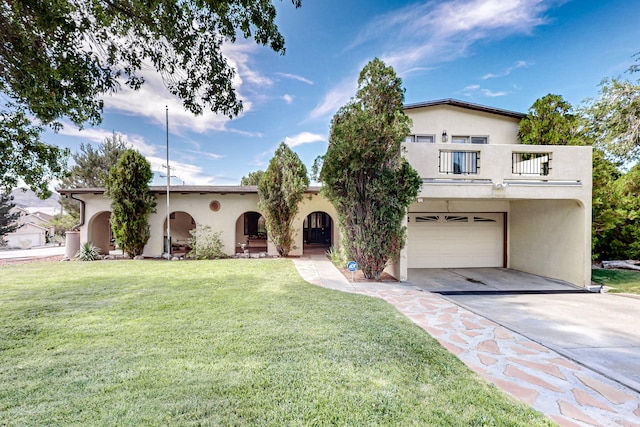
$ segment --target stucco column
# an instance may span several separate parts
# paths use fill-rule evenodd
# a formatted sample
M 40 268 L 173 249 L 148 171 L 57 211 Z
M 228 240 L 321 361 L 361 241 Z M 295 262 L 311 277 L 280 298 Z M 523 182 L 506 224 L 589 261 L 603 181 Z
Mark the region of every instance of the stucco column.
M 65 257 L 70 259 L 75 257 L 76 254 L 80 248 L 80 231 L 67 231 L 65 235 Z
M 402 221 L 402 225 L 407 231 L 407 237 L 405 240 L 405 245 L 400 251 L 398 262 L 397 270 L 399 274 L 398 279 L 403 282 L 407 281 L 408 275 L 408 244 L 408 211 L 406 211 Z

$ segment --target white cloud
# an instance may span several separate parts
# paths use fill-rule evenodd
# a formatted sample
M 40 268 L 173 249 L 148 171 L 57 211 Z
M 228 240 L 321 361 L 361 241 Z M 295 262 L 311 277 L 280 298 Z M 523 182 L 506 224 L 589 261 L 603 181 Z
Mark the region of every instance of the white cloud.
M 383 53 L 380 57 L 388 64 L 393 66 L 401 76 L 405 71 L 420 65 L 451 61 L 465 54 L 470 46 L 477 41 L 502 38 L 511 34 L 529 33 L 533 28 L 545 24 L 546 20 L 543 14 L 551 7 L 554 0 L 452 0 L 439 2 L 431 1 L 412 4 L 406 7 L 378 17 L 371 21 L 360 33 L 348 49 L 367 44 L 379 46 Z
M 323 135 L 306 132 L 302 132 L 298 134 L 291 137 L 285 137 L 284 142 L 291 148 L 301 145 L 323 141 L 327 141 L 327 137 Z
M 194 154 L 195 154 L 200 157 L 206 157 L 213 160 L 217 160 L 225 157 L 224 155 L 220 155 L 218 154 L 200 151 L 190 150 L 187 151 Z
M 345 50 L 353 50 L 362 46 L 372 46 L 377 55 L 388 65 L 392 65 L 398 75 L 403 76 L 418 70 L 430 69 L 436 64 L 455 60 L 466 54 L 471 46 L 477 42 L 503 38 L 512 34 L 528 34 L 535 28 L 546 23 L 544 13 L 560 0 L 453 0 L 449 1 L 426 1 L 414 4 L 374 18 Z M 346 103 L 355 92 L 356 77 L 346 82 L 344 81 L 327 92 L 322 100 L 309 115 L 310 119 L 322 118 L 333 112 Z M 492 92 L 485 89 L 484 96 L 503 96 L 506 92 Z M 525 67 L 527 63 L 520 61 L 514 68 Z
M 186 163 L 179 162 L 171 160 L 170 163 L 172 177 L 175 177 L 172 181 L 172 185 L 175 185 L 175 178 L 182 182 L 185 185 L 215 185 L 215 177 L 210 175 L 205 175 L 202 167 Z M 145 156 L 151 165 L 153 171 L 160 174 L 166 178 L 166 158 L 151 156 Z
M 105 138 L 113 136 L 114 132 L 113 132 L 98 128 L 88 128 L 80 130 L 77 127 L 70 123 L 64 123 L 64 127 L 58 133 L 58 134 L 85 139 L 92 142 L 100 143 L 104 142 Z M 146 143 L 144 137 L 137 135 L 127 135 L 119 132 L 115 132 L 118 136 L 119 134 L 125 142 L 134 149 L 146 156 L 155 154 L 156 150 L 156 147 Z
M 528 67 L 530 64 L 525 61 L 519 61 L 513 66 L 509 67 L 502 71 L 498 73 L 489 73 L 483 76 L 482 79 L 485 80 L 493 78 L 496 78 L 505 77 L 511 74 L 516 69 Z
M 355 77 L 343 80 L 340 84 L 329 91 L 322 100 L 310 113 L 308 117 L 311 120 L 320 119 L 333 114 L 341 107 L 347 103 L 355 93 L 357 88 L 357 82 Z
M 507 91 L 501 91 L 495 92 L 488 89 L 482 89 L 482 94 L 488 97 L 499 97 L 508 95 L 510 93 Z
M 475 97 L 479 95 L 487 97 L 499 97 L 508 95 L 511 92 L 505 91 L 493 91 L 489 89 L 483 88 L 480 85 L 475 84 L 469 85 L 464 88 L 457 93 L 461 93 L 467 97 Z
M 285 102 L 290 105 L 291 104 L 293 103 L 294 99 L 294 97 L 292 95 L 286 94 L 282 97 Z
M 260 49 L 256 43 L 244 42 L 238 40 L 234 43 L 224 43 L 222 47 L 222 52 L 227 59 L 230 66 L 236 70 L 236 79 L 233 83 L 237 90 L 245 83 L 251 84 L 261 87 L 273 85 L 273 81 L 267 77 L 262 75 L 250 66 L 251 62 L 251 54 Z
M 225 125 L 230 119 L 226 116 L 214 114 L 207 109 L 201 116 L 196 116 L 185 109 L 179 99 L 168 92 L 160 75 L 154 71 L 145 73 L 145 83 L 137 92 L 125 86 L 116 93 L 104 99 L 106 109 L 112 109 L 125 114 L 146 118 L 158 125 L 164 126 L 166 122 L 166 110 L 168 106 L 170 131 L 178 134 L 186 130 L 202 133 L 212 130 L 225 130 Z M 250 107 L 245 102 L 244 106 L 246 111 Z
M 202 115 L 197 116 L 185 109 L 181 100 L 169 93 L 165 86 L 162 76 L 148 65 L 142 73 L 145 79 L 145 83 L 138 91 L 134 91 L 124 85 L 114 94 L 105 97 L 105 108 L 116 110 L 122 113 L 147 118 L 156 124 L 164 126 L 166 119 L 166 111 L 165 107 L 169 107 L 169 126 L 172 133 L 180 134 L 189 131 L 203 134 L 213 130 L 220 131 L 242 132 L 226 128 L 230 120 L 226 115 L 215 114 L 206 108 Z M 238 41 L 234 43 L 225 43 L 222 47 L 223 53 L 229 64 L 236 71 L 233 81 L 233 85 L 237 92 L 238 96 L 243 102 L 243 113 L 251 111 L 253 103 L 245 94 L 251 92 L 250 88 L 264 88 L 272 85 L 273 81 L 256 71 L 251 65 L 252 59 L 251 54 L 259 48 L 255 43 L 245 43 Z
M 278 75 L 285 78 L 299 81 L 305 83 L 309 85 L 314 85 L 314 82 L 304 77 L 298 75 L 287 73 L 275 73 Z
M 275 149 L 276 148 L 274 148 L 262 152 L 255 155 L 251 162 L 249 164 L 252 166 L 258 167 L 262 169 L 265 169 L 268 164 L 269 159 L 273 156 Z

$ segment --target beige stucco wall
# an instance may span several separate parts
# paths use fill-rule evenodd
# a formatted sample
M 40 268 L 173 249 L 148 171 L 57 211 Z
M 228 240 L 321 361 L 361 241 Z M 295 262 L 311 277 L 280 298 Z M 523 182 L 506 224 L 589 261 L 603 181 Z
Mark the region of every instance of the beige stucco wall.
M 111 200 L 100 194 L 84 194 L 80 196 L 76 195 L 77 198 L 85 201 L 85 213 L 84 217 L 85 221 L 84 225 L 80 227 L 80 245 L 89 242 L 100 247 L 101 251 L 109 250 L 104 242 L 106 233 L 106 242 L 108 242 L 108 227 L 105 231 L 102 226 L 96 227 L 91 226 L 96 225 L 100 218 L 100 213 L 110 213 L 111 209 L 110 206 Z
M 429 181 L 423 187 L 423 191 L 427 190 L 427 185 L 442 184 L 440 188 L 429 188 L 430 194 L 421 194 L 425 197 L 489 197 L 493 194 L 491 186 L 500 183 L 509 183 L 506 189 L 513 193 L 513 197 L 536 198 L 548 198 L 547 191 L 528 184 L 537 180 L 542 186 L 549 185 L 584 183 L 591 183 L 591 161 L 592 147 L 560 146 L 527 146 L 519 144 L 496 145 L 468 144 L 406 143 L 404 147 L 404 155 L 424 180 Z M 464 175 L 439 173 L 439 155 L 441 150 L 453 150 L 479 152 L 479 157 L 477 174 Z M 522 175 L 514 174 L 512 170 L 512 156 L 513 152 L 542 153 L 551 153 L 551 168 L 549 175 L 541 176 Z M 444 184 L 443 181 L 451 181 L 466 185 L 457 189 L 451 187 L 450 183 Z M 571 189 L 570 197 L 581 197 L 580 193 L 575 193 L 575 189 Z M 557 198 L 566 198 L 568 194 L 562 194 Z M 585 184 L 582 189 L 590 191 Z M 505 193 L 504 189 L 500 194 Z
M 517 270 L 563 280 L 581 286 L 590 286 L 591 270 L 591 211 L 580 202 L 575 200 L 545 200 L 527 201 L 511 201 L 511 212 L 509 216 L 509 267 Z
M 451 136 L 489 136 L 488 144 L 513 144 L 518 142 L 517 136 L 519 120 L 515 118 L 446 105 L 428 107 L 404 110 L 406 114 L 413 120 L 412 134 L 436 135 L 435 142 L 441 143 L 443 130 L 447 132 L 449 145 L 460 145 L 451 143 Z
M 206 194 L 192 193 L 182 194 L 171 192 L 170 197 L 170 212 L 185 212 L 192 216 L 197 225 L 210 226 L 213 232 L 221 232 L 220 237 L 226 253 L 230 255 L 234 253 L 237 244 L 236 231 L 236 225 L 238 220 L 245 212 L 258 211 L 257 206 L 258 198 L 256 193 L 234 194 Z M 154 257 L 161 256 L 164 249 L 164 240 L 167 214 L 166 205 L 166 194 L 158 194 L 157 199 L 157 213 L 150 215 L 149 220 L 151 231 L 151 236 L 144 250 L 143 256 Z M 216 212 L 212 211 L 209 206 L 214 199 L 220 203 L 220 209 Z
M 243 213 L 253 211 L 258 213 L 258 195 L 254 193 L 201 194 L 197 193 L 181 194 L 173 191 L 170 195 L 170 212 L 186 212 L 192 216 L 196 224 L 207 225 L 215 232 L 221 232 L 220 236 L 226 253 L 230 255 L 235 253 L 239 235 L 243 235 Z M 80 230 L 80 239 L 82 243 L 89 241 L 101 247 L 108 245 L 108 224 L 102 226 L 105 212 L 110 212 L 110 200 L 102 195 L 84 194 L 77 197 L 86 201 L 85 224 Z M 294 240 L 295 249 L 289 255 L 298 256 L 303 254 L 303 221 L 306 216 L 315 211 L 325 212 L 332 217 L 332 245 L 337 246 L 339 242 L 336 211 L 326 199 L 314 194 L 305 194 L 294 222 L 295 235 Z M 167 214 L 166 203 L 166 194 L 158 194 L 156 201 L 156 213 L 149 215 L 151 236 L 142 254 L 147 257 L 160 257 L 163 253 Z M 214 213 L 208 205 L 215 200 L 220 203 L 220 209 Z M 277 254 L 275 246 L 268 241 L 268 252 L 272 255 Z
M 95 246 L 99 248 L 101 254 L 108 254 L 110 249 L 110 212 L 104 211 L 91 217 L 88 227 L 87 240 Z

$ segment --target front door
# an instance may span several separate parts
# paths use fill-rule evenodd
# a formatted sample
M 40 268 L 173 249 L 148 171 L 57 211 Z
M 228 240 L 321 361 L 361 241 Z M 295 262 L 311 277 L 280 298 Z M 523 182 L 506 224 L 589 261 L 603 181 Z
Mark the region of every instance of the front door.
M 304 242 L 308 244 L 322 244 L 331 245 L 331 217 L 327 214 L 323 212 L 314 212 L 306 216 L 303 227 L 303 234 Z

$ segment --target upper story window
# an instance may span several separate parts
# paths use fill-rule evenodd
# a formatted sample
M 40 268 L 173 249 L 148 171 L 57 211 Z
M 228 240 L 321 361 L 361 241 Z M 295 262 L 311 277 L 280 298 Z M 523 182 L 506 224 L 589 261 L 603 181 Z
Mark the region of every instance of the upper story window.
M 463 143 L 482 144 L 487 144 L 488 142 L 488 137 L 486 136 L 453 136 L 452 139 L 452 143 L 460 143 L 465 144 Z
M 415 135 L 408 135 L 405 140 L 405 142 L 427 143 L 434 143 L 435 141 L 435 135 L 417 135 L 413 134 Z

